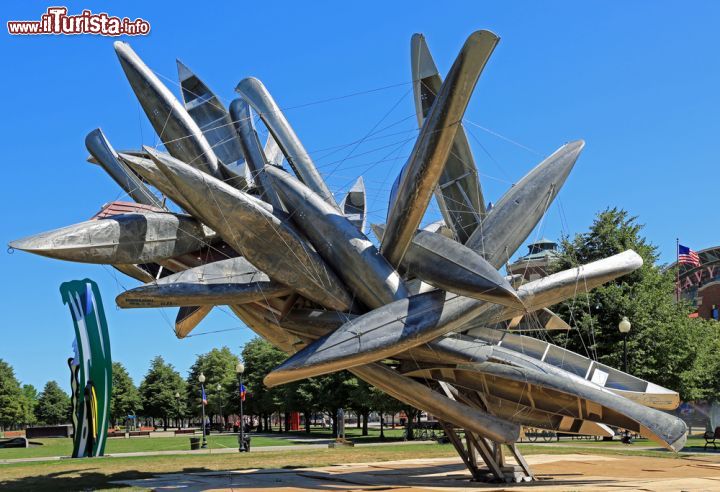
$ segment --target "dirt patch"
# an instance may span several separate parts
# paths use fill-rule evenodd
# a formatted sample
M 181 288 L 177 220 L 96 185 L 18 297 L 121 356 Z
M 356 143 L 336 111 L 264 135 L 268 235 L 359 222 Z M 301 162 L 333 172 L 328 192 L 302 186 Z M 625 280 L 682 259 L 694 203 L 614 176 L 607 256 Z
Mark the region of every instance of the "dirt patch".
M 671 478 L 720 477 L 720 457 L 690 457 L 675 459 L 625 456 L 611 457 L 606 456 L 588 457 L 582 460 L 569 460 L 561 456 L 554 456 L 558 460 L 536 464 L 533 468 L 537 474 L 561 477 L 569 472 L 583 476 L 633 479 L 646 478 L 656 479 Z

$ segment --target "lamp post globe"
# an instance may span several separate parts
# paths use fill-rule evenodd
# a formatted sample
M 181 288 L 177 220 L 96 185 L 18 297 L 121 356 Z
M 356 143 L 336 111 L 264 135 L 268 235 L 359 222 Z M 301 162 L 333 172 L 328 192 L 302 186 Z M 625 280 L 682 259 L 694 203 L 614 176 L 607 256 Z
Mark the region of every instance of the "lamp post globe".
M 618 324 L 618 328 L 620 332 L 623 336 L 623 372 L 627 373 L 628 369 L 627 358 L 627 336 L 631 329 L 632 325 L 627 316 L 623 316 L 621 320 Z
M 217 395 L 219 406 L 221 422 L 221 425 L 224 425 L 223 408 L 224 401 L 222 395 L 222 385 L 218 382 L 215 388 L 217 392 Z
M 629 332 L 631 328 L 632 325 L 627 316 L 623 316 L 621 320 L 618 325 L 618 328 L 620 332 L 624 334 Z
M 182 425 L 180 418 L 181 418 L 180 413 L 180 395 L 178 391 L 176 391 L 175 396 L 174 394 L 176 401 L 176 406 L 177 418 L 178 430 L 180 430 Z
M 243 381 L 242 377 L 245 369 L 244 363 L 240 360 L 237 364 L 235 369 L 238 380 L 238 392 L 240 399 L 240 420 L 238 442 L 239 440 L 239 452 L 249 452 L 250 446 L 250 437 L 245 437 L 244 427 L 245 423 L 244 422 L 243 399 L 244 399 L 243 392 Z
M 201 448 L 207 448 L 206 424 L 205 419 L 206 421 L 205 412 L 205 403 L 204 399 L 205 395 L 204 384 L 206 377 L 202 371 L 198 377 L 198 381 L 200 382 L 201 386 L 201 398 L 203 398 L 203 401 L 201 401 L 202 417 L 201 428 L 202 426 L 202 443 Z

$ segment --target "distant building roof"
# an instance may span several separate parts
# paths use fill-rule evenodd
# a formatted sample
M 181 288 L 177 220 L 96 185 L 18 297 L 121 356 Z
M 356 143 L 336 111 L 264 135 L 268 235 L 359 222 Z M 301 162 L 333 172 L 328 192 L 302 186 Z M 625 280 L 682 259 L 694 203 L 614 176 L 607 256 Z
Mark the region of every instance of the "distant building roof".
M 546 238 L 543 238 L 528 245 L 528 254 L 519 258 L 512 264 L 508 266 L 508 271 L 513 274 L 520 273 L 527 280 L 532 280 L 547 275 L 547 267 L 559 256 L 557 243 Z
M 558 254 L 557 248 L 558 244 L 557 243 L 546 238 L 543 238 L 528 245 L 528 254 L 518 259 L 518 261 L 524 261 L 536 259 L 540 259 L 550 257 L 556 257 Z

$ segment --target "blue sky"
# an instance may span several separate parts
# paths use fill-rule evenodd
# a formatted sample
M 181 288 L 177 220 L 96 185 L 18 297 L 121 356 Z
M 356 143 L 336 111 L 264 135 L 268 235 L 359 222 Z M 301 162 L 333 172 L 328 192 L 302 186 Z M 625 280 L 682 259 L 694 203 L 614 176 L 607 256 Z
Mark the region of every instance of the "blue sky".
M 409 39 L 414 32 L 424 33 L 441 73 L 447 71 L 467 35 L 480 28 L 494 31 L 502 38 L 482 76 L 466 114 L 466 124 L 487 200 L 494 200 L 545 156 L 567 141 L 583 138 L 588 144 L 555 204 L 534 236 L 556 237 L 586 229 L 597 211 L 617 205 L 639 216 L 651 241 L 658 245 L 664 262 L 674 260 L 675 237 L 696 250 L 719 244 L 715 181 L 720 130 L 719 3 L 715 2 L 390 2 L 221 2 L 160 4 L 153 2 L 88 2 L 67 4 L 71 14 L 86 8 L 119 16 L 146 18 L 153 28 L 148 37 L 124 38 L 177 95 L 175 57 L 184 61 L 227 103 L 233 98 L 233 89 L 244 76 L 258 76 L 272 92 L 334 191 L 342 194 L 361 173 L 369 190 L 370 221 L 383 221 L 390 186 L 411 148 L 414 123 L 409 64 Z M 103 203 L 123 197 L 119 189 L 100 169 L 85 162 L 84 136 L 99 125 L 117 149 L 158 143 L 129 86 L 112 49 L 112 39 L 94 36 L 15 37 L 0 35 L 0 57 L 4 65 L 0 88 L 3 98 L 2 242 L 88 219 Z M 138 383 L 153 356 L 161 354 L 185 374 L 197 354 L 225 344 L 236 352 L 253 333 L 228 312 L 216 309 L 195 331 L 202 334 L 179 341 L 172 332 L 175 310 L 118 310 L 113 297 L 137 283 L 106 267 L 61 262 L 17 252 L 11 255 L 1 252 L 3 315 L 0 357 L 13 365 L 20 380 L 41 387 L 48 379 L 67 380 L 65 360 L 71 352 L 72 323 L 58 291 L 61 282 L 86 277 L 97 280 L 104 298 L 115 358 L 123 362 Z M 29 1 L 4 2 L 1 21 L 39 18 L 49 4 Z M 363 137 L 385 116 L 381 126 L 395 124 L 378 139 L 366 141 L 353 152 L 343 145 Z

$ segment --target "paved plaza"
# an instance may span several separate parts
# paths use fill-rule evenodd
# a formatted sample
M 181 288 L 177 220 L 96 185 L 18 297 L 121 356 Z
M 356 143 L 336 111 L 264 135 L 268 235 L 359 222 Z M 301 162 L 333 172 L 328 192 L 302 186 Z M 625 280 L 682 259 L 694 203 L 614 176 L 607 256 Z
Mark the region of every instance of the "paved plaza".
M 137 480 L 118 483 L 157 490 L 205 491 L 209 490 L 320 491 L 430 491 L 518 490 L 523 487 L 528 490 L 569 491 L 612 491 L 632 490 L 655 491 L 701 491 L 720 490 L 720 457 L 699 455 L 676 459 L 624 456 L 611 456 L 582 454 L 554 455 L 541 454 L 526 457 L 539 480 L 531 484 L 494 485 L 470 482 L 467 470 L 458 458 L 446 458 L 351 464 L 313 468 L 246 470 L 232 472 L 171 474 L 160 475 L 151 479 Z

